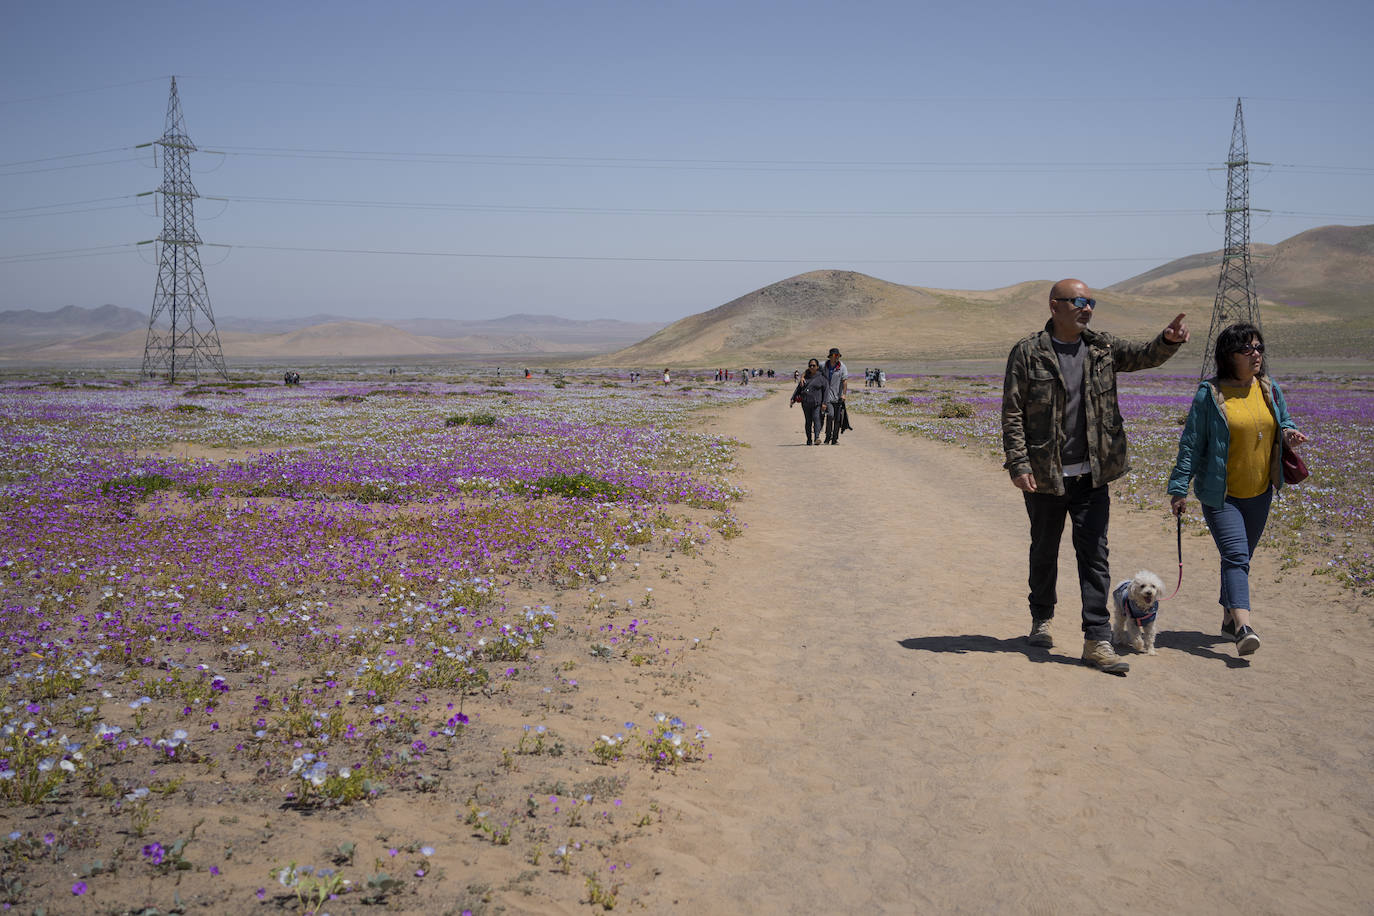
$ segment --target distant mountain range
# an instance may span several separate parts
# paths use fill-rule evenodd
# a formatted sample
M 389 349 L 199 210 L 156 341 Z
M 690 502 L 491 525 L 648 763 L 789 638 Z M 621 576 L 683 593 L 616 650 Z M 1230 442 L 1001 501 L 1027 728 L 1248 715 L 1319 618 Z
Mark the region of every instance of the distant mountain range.
M 545 315 L 520 314 L 485 320 L 429 319 L 378 320 L 319 314 L 297 318 L 263 319 L 217 316 L 216 323 L 226 359 L 290 360 L 294 358 L 439 355 L 478 356 L 555 354 L 566 357 L 606 352 L 638 341 L 662 327 L 663 323 L 632 322 L 604 319 L 583 321 Z M 70 306 L 55 311 L 15 310 L 0 312 L 0 361 L 50 362 L 65 363 L 93 360 L 127 360 L 142 357 L 149 313 L 111 305 L 94 308 Z
M 732 367 L 793 362 L 838 345 L 850 363 L 1003 357 L 1012 343 L 1046 321 L 1048 278 L 980 292 L 901 285 L 847 270 L 820 270 L 790 277 L 669 325 L 520 314 L 489 320 L 430 319 L 360 320 L 325 314 L 276 320 L 223 317 L 216 320 L 226 360 L 288 361 L 323 357 L 463 356 L 571 362 L 588 366 Z M 1374 357 L 1374 226 L 1332 226 L 1309 230 L 1275 245 L 1255 245 L 1251 254 L 1266 336 L 1288 357 Z M 142 357 L 148 313 L 106 304 L 90 309 L 71 306 L 52 312 L 0 311 L 0 363 L 126 361 Z M 1152 336 L 1177 312 L 1186 312 L 1195 335 L 1207 335 L 1216 288 L 1221 251 L 1180 258 L 1100 291 L 1099 326 L 1127 336 Z

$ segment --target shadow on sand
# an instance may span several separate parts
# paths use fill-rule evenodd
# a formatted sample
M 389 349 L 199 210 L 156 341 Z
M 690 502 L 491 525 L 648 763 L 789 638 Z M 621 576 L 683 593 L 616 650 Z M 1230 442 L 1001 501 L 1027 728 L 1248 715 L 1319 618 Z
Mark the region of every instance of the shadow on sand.
M 976 652 L 1021 654 L 1032 662 L 1082 665 L 1081 659 L 1075 656 L 1056 654 L 1054 650 L 1030 646 L 1024 636 L 1002 639 L 979 634 L 967 634 L 956 636 L 911 637 L 899 641 L 899 645 L 907 649 L 943 653 L 963 654 Z M 1184 652 L 1198 657 L 1223 661 L 1230 668 L 1248 667 L 1249 660 L 1215 651 L 1211 647 L 1218 643 L 1230 643 L 1225 637 L 1193 631 L 1162 631 L 1157 634 L 1156 649 L 1170 649 Z M 1126 651 L 1122 653 L 1129 660 L 1137 653 Z
M 1037 663 L 1082 664 L 1079 658 L 1056 654 L 1052 650 L 1028 645 L 1024 636 L 1002 639 L 976 633 L 956 636 L 911 637 L 899 641 L 899 645 L 907 649 L 933 652 L 963 654 L 972 652 L 1021 654 L 1031 661 Z
M 1156 645 L 1158 649 L 1172 649 L 1188 653 L 1199 658 L 1221 660 L 1230 668 L 1244 668 L 1249 666 L 1250 660 L 1215 650 L 1211 647 L 1217 644 L 1229 645 L 1233 642 L 1225 636 L 1194 631 L 1161 631 L 1157 634 Z

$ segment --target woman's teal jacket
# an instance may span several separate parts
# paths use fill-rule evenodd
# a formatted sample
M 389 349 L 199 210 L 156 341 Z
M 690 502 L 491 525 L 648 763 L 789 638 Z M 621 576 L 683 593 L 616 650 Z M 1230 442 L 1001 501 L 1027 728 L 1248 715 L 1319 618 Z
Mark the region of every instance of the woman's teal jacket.
M 1229 429 L 1224 408 L 1225 399 L 1215 377 L 1201 382 L 1193 400 L 1179 444 L 1178 455 L 1168 483 L 1167 492 L 1176 496 L 1186 496 L 1190 479 L 1199 502 L 1216 509 L 1224 503 L 1226 495 Z M 1276 490 L 1282 488 L 1281 451 L 1277 444 L 1283 429 L 1297 429 L 1296 425 L 1290 416 L 1280 386 L 1266 376 L 1258 376 L 1255 380 L 1261 390 L 1280 431 L 1271 445 L 1270 480 Z

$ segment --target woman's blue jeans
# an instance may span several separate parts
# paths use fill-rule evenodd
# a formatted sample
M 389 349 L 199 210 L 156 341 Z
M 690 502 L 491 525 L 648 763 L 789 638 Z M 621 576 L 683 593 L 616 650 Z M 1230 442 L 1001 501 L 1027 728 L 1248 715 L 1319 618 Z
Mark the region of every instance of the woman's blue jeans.
M 1248 580 L 1251 559 L 1266 523 L 1272 500 L 1273 488 L 1269 487 L 1262 495 L 1246 499 L 1227 496 L 1222 506 L 1214 508 L 1202 505 L 1203 514 L 1220 554 L 1220 592 L 1219 601 L 1223 608 L 1251 608 Z

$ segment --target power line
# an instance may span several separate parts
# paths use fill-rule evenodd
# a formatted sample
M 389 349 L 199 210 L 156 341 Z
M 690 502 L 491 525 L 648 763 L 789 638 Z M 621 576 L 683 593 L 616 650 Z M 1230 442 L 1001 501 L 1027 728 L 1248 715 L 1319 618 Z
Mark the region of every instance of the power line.
M 864 264 L 1031 263 L 1111 262 L 1140 261 L 1165 262 L 1173 258 L 1140 257 L 994 258 L 906 258 L 888 259 L 836 257 L 781 258 L 689 257 L 663 256 L 616 256 L 523 254 L 343 248 L 238 244 L 223 244 L 216 246 L 237 249 L 317 253 L 431 257 L 471 259 L 564 261 L 684 263 L 843 263 Z
M 0 216 L 0 220 L 10 221 L 14 220 L 66 215 L 72 215 L 135 207 L 134 203 L 125 203 L 106 206 L 92 207 L 64 210 L 51 210 L 47 212 L 16 215 L 6 215 Z
M 1094 257 L 942 258 L 761 257 L 606 256 L 588 255 L 535 254 L 317 247 L 253 244 L 202 243 L 202 247 L 231 249 L 332 254 L 508 260 L 684 263 L 843 263 L 866 264 L 1025 263 L 1118 262 L 1166 262 L 1175 258 L 1130 256 Z M 131 250 L 156 240 L 142 242 L 1 256 L 0 263 L 20 263 L 86 255 L 115 253 L 121 250 Z
M 5 163 L 0 163 L 0 168 L 7 168 L 22 165 L 28 165 L 74 158 L 79 158 L 118 152 L 130 151 L 141 147 L 133 146 L 126 146 L 86 152 L 66 154 L 27 160 L 22 160 Z
M 633 208 L 482 204 L 460 204 L 263 197 L 222 196 L 204 198 L 229 202 L 444 211 L 596 215 L 794 218 L 1109 218 L 1132 216 L 1200 216 L 1214 214 L 1214 210 L 1181 208 L 1169 209 L 1032 210 L 1018 209 L 827 210 L 744 209 L 714 208 L 694 209 L 672 208 Z M 1373 219 L 1374 216 L 1293 211 L 1271 211 L 1275 215 L 1306 218 Z
M 18 104 L 27 102 L 42 101 L 74 95 L 98 92 L 155 82 L 161 82 L 168 77 L 156 77 L 152 78 L 93 87 L 81 88 L 31 97 L 0 100 L 0 105 Z
M 121 250 L 134 250 L 138 243 L 123 243 L 120 244 L 48 251 L 9 255 L 0 255 L 0 263 L 22 263 L 87 256 L 99 256 L 95 253 L 106 254 L 115 253 Z
M 199 149 L 201 153 L 266 158 L 316 158 L 364 161 L 405 161 L 529 165 L 562 165 L 592 167 L 727 168 L 781 170 L 912 169 L 980 172 L 991 171 L 1024 172 L 1087 170 L 1092 171 L 1177 171 L 1225 167 L 1224 163 L 1177 161 L 1098 161 L 1031 162 L 1014 160 L 981 162 L 926 160 L 792 160 L 574 156 L 551 154 L 525 154 L 406 151 L 222 146 L 217 149 Z M 1374 174 L 1374 166 L 1290 163 L 1275 163 L 1271 168 L 1309 173 L 1361 175 Z M 149 148 L 150 142 L 134 145 L 1 163 L 0 169 Z M 102 165 L 134 160 L 118 159 L 82 165 Z M 4 174 L 31 174 L 23 170 Z
M 84 206 L 90 204 L 105 203 L 110 201 L 132 199 L 140 195 L 124 195 L 118 196 L 90 199 L 79 201 L 72 201 L 21 208 L 16 208 L 5 210 L 0 210 L 0 214 L 6 214 L 25 213 L 30 211 L 60 207 L 71 207 Z
M 443 203 L 226 196 L 205 198 L 229 202 L 315 206 L 470 212 L 594 215 L 734 217 L 792 219 L 858 218 L 1059 217 L 1073 218 L 1131 216 L 1203 216 L 1210 211 L 1200 209 L 1118 210 L 996 210 L 941 209 L 913 210 L 811 210 L 704 208 L 622 208 L 616 207 Z
M 1286 173 L 1313 174 L 1353 175 L 1365 175 L 1374 174 L 1374 167 L 1349 166 L 1310 165 L 1302 164 L 1271 164 L 1269 168 L 1285 170 Z M 1259 163 L 1252 163 L 1253 166 Z
M 791 219 L 1018 218 L 1056 218 L 1189 217 L 1215 214 L 1213 210 L 1181 208 L 1165 209 L 1076 209 L 1070 210 L 990 209 L 822 210 L 752 208 L 681 208 L 569 206 L 424 202 L 344 199 L 237 196 L 203 196 L 201 199 L 235 203 L 342 208 L 385 209 L 449 212 L 484 212 L 526 214 L 639 216 L 670 216 Z M 113 201 L 134 201 L 157 192 L 143 193 L 0 210 L 0 219 L 19 219 L 90 212 L 136 206 L 133 202 L 108 206 L 88 206 Z M 1374 220 L 1374 216 L 1362 214 L 1275 210 L 1270 215 L 1298 218 Z
M 1022 162 L 815 160 L 752 160 L 571 156 L 534 154 L 456 153 L 219 146 L 202 152 L 245 157 L 452 164 L 502 165 L 536 167 L 664 169 L 708 171 L 818 171 L 986 173 L 1127 172 L 1170 172 L 1217 168 L 1217 164 L 1206 162 Z M 1282 164 L 1272 166 L 1292 173 L 1374 175 L 1374 167 Z
M 329 150 L 297 148 L 256 148 L 221 146 L 200 151 L 225 155 L 268 158 L 490 165 L 537 167 L 643 169 L 653 170 L 815 172 L 856 171 L 863 172 L 1040 173 L 1074 171 L 1193 171 L 1209 167 L 1211 163 L 1033 162 L 992 162 L 988 163 L 814 160 L 731 160 L 628 157 L 589 157 L 529 154 L 510 154 Z
M 816 95 L 730 95 L 679 93 L 647 93 L 616 90 L 530 89 L 471 85 L 465 86 L 443 85 L 420 86 L 316 81 L 291 81 L 212 76 L 192 76 L 184 79 L 243 84 L 408 93 L 422 92 L 443 94 L 566 98 L 570 97 L 685 101 L 835 103 L 966 104 L 1035 103 L 1201 103 L 1230 102 L 1235 96 L 940 96 Z M 1325 98 L 1244 97 L 1256 101 L 1308 104 L 1367 104 L 1373 100 L 1366 98 L 1335 99 Z
M 17 171 L 12 171 L 0 173 L 0 178 L 15 176 L 93 167 L 136 161 L 140 161 L 144 158 L 136 156 L 90 163 L 80 163 L 68 165 Z
M 272 80 L 207 75 L 187 77 L 183 74 L 182 80 L 273 86 L 413 93 L 418 92 L 470 95 L 567 98 L 571 97 L 687 101 L 835 103 L 952 104 L 1053 103 L 1197 103 L 1228 102 L 1235 96 L 1032 96 L 1005 96 L 833 95 L 648 93 L 617 90 L 528 89 L 494 86 L 414 85 Z M 0 105 L 18 104 L 107 91 L 165 81 L 168 75 L 136 80 L 77 88 L 39 95 L 0 100 Z M 1374 102 L 1372 98 L 1288 97 L 1242 97 L 1254 101 L 1302 104 L 1367 104 Z

